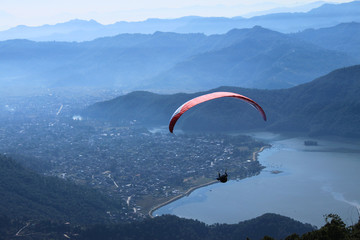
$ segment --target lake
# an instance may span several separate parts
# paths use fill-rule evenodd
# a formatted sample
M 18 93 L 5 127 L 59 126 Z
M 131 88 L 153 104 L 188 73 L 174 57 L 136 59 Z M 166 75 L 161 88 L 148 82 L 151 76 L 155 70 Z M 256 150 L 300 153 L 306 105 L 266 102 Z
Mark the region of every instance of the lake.
M 347 140 L 339 140 L 333 141 L 321 139 L 301 138 L 289 138 L 269 133 L 258 133 L 251 135 L 260 140 L 269 142 L 272 146 L 259 154 L 258 159 L 261 164 L 266 167 L 259 175 L 241 180 L 232 180 L 225 184 L 218 183 L 205 187 L 196 190 L 189 195 L 171 203 L 155 211 L 153 215 L 171 214 L 186 218 L 197 219 L 208 224 L 219 223 L 235 223 L 257 217 L 265 213 L 276 213 L 287 216 L 299 221 L 320 227 L 325 225 L 324 214 L 336 213 L 349 225 L 357 222 L 359 218 L 360 202 L 360 190 L 358 186 L 360 179 L 360 143 Z M 318 146 L 304 146 L 304 140 L 314 140 L 318 141 Z

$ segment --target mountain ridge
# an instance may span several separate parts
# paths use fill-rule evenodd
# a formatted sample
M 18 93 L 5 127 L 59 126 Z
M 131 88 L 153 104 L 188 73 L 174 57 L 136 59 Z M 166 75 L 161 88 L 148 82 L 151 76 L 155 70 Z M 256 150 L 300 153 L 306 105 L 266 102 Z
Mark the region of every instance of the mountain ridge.
M 313 29 L 308 29 L 298 33 L 290 34 L 290 36 L 293 36 L 298 39 L 329 49 L 336 51 L 340 51 L 346 53 L 350 56 L 358 58 L 360 51 L 360 23 L 356 22 L 351 22 L 347 23 L 342 23 L 333 27 L 329 28 Z M 345 34 L 350 30 L 353 34 L 351 35 Z
M 101 24 L 92 19 L 88 21 L 75 19 L 64 23 L 60 23 L 53 25 L 47 25 L 35 27 L 27 27 L 23 25 L 20 28 L 16 27 L 0 32 L 0 40 L 4 40 L 20 38 L 25 38 L 37 41 L 86 41 L 93 40 L 100 37 L 117 35 L 123 33 L 139 33 L 150 34 L 158 31 L 187 33 L 223 34 L 234 28 L 249 28 L 258 25 L 281 32 L 286 33 L 301 31 L 308 28 L 318 28 L 334 26 L 342 22 L 360 21 L 360 5 L 358 1 L 338 4 L 325 4 L 320 6 L 305 13 L 276 13 L 248 18 L 238 17 L 227 18 L 223 17 L 203 17 L 191 16 L 174 19 L 149 19 L 139 22 L 132 22 L 120 21 L 112 24 L 106 25 Z M 331 24 L 324 16 L 332 18 Z
M 157 32 L 153 34 L 124 34 L 113 37 L 100 38 L 93 41 L 77 43 L 73 42 L 37 42 L 26 40 L 11 40 L 0 42 L 0 83 L 1 87 L 32 88 L 80 87 L 115 88 L 123 91 L 146 90 L 156 90 L 164 92 L 177 90 L 193 92 L 225 85 L 244 87 L 269 88 L 286 88 L 311 80 L 335 69 L 360 63 L 360 51 L 350 51 L 360 45 L 355 37 L 342 52 L 343 42 L 340 37 L 353 35 L 354 29 L 359 25 L 350 23 L 346 25 L 341 35 L 335 33 L 336 38 L 326 48 L 307 41 L 308 36 L 302 36 L 302 40 L 295 36 L 281 33 L 258 26 L 248 29 L 235 29 L 221 35 L 187 34 Z M 318 34 L 317 30 L 314 34 L 318 42 L 329 36 L 325 34 Z
M 315 136 L 326 135 L 335 135 L 351 137 L 360 137 L 360 125 L 358 119 L 360 119 L 360 99 L 358 93 L 360 89 L 360 65 L 339 69 L 312 81 L 289 89 L 272 90 L 249 89 L 234 87 L 221 87 L 207 91 L 190 94 L 180 93 L 172 95 L 162 95 L 146 92 L 133 92 L 106 102 L 97 103 L 84 110 L 83 114 L 89 117 L 112 122 L 116 124 L 123 124 L 132 120 L 137 120 L 139 124 L 150 126 L 166 126 L 174 110 L 184 102 L 196 96 L 215 91 L 227 91 L 239 93 L 249 97 L 257 102 L 262 106 L 268 117 L 268 121 L 264 123 L 255 110 L 240 102 L 229 98 L 201 104 L 190 110 L 184 115 L 175 128 L 194 131 L 221 131 L 268 130 L 282 132 L 302 132 L 306 134 Z
M 333 50 L 331 53 L 326 51 L 321 47 L 297 39 L 287 35 L 257 26 L 250 29 L 234 30 L 227 33 L 226 36 L 234 35 L 238 35 L 237 41 L 221 49 L 217 49 L 192 56 L 192 58 L 179 63 L 169 70 L 154 78 L 151 82 L 159 81 L 163 82 L 170 78 L 167 82 L 173 82 L 173 88 L 178 89 L 183 89 L 188 85 L 197 86 L 197 79 L 203 79 L 201 83 L 209 88 L 214 88 L 220 85 L 240 86 L 243 87 L 268 89 L 285 88 L 294 86 L 312 80 L 314 76 L 321 76 L 339 67 L 343 67 L 351 65 L 357 61 L 340 52 Z M 157 89 L 161 88 L 160 83 L 152 89 Z M 335 66 L 330 59 L 337 59 Z M 203 89 L 203 86 L 198 86 L 198 89 Z

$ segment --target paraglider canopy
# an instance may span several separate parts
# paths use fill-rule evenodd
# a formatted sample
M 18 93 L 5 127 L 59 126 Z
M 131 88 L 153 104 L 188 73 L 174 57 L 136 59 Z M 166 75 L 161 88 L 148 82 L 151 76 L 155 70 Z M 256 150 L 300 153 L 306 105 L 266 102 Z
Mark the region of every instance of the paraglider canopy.
M 249 98 L 245 96 L 236 93 L 228 92 L 213 92 L 213 93 L 202 95 L 198 97 L 192 99 L 186 102 L 177 109 L 173 114 L 170 120 L 169 126 L 169 130 L 172 134 L 175 125 L 177 121 L 181 116 L 183 114 L 191 108 L 201 103 L 215 99 L 225 97 L 231 97 L 240 99 L 248 103 L 258 110 L 262 116 L 265 122 L 267 120 L 266 115 L 262 108 L 256 102 Z

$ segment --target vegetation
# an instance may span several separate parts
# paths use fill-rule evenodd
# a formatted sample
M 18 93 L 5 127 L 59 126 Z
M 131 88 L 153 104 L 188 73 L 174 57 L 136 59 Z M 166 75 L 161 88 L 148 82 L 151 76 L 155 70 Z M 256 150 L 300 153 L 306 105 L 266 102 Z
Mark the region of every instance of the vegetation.
M 329 214 L 325 216 L 326 223 L 323 227 L 318 230 L 307 233 L 301 236 L 297 234 L 293 234 L 284 239 L 286 240 L 340 240 L 338 239 L 347 240 L 356 240 L 360 239 L 360 221 L 354 225 L 347 227 L 338 215 L 334 214 Z M 268 238 L 271 239 L 273 238 Z
M 95 239 L 158 239 L 185 239 L 189 240 L 216 239 L 245 239 L 248 237 L 252 239 L 260 239 L 266 235 L 272 236 L 278 239 L 283 238 L 293 233 L 301 235 L 307 232 L 314 230 L 312 226 L 295 221 L 289 218 L 274 214 L 266 214 L 255 219 L 235 224 L 225 224 L 207 225 L 201 222 L 194 220 L 185 219 L 169 215 L 149 219 L 139 222 L 112 224 L 82 225 L 65 224 L 57 221 L 49 221 L 27 222 L 12 220 L 6 217 L 0 218 L 0 234 L 7 239 L 14 236 L 20 229 L 26 226 L 22 231 L 21 229 L 19 236 L 26 236 L 30 239 L 50 239 L 63 239 L 65 234 L 73 239 L 84 239 L 88 240 Z
M 118 209 L 122 207 L 120 204 L 116 203 L 90 188 L 76 185 L 74 183 L 60 179 L 56 177 L 47 177 L 43 176 L 24 168 L 10 158 L 0 155 L 0 174 L 1 178 L 0 183 L 0 211 L 1 215 L 9 216 L 12 219 L 33 220 L 42 220 L 53 219 L 75 223 L 100 223 L 110 222 L 111 218 L 107 212 L 111 212 L 115 215 Z
M 146 217 L 150 209 L 159 204 L 182 194 L 194 186 L 215 180 L 218 171 L 223 171 L 227 169 L 232 180 L 258 175 L 263 168 L 258 161 L 247 161 L 253 158 L 253 153 L 265 145 L 247 136 L 233 136 L 221 134 L 196 134 L 175 136 L 167 133 L 152 133 L 145 128 L 131 127 L 112 127 L 106 124 L 95 121 L 74 121 L 69 117 L 49 116 L 40 114 L 37 118 L 28 118 L 34 113 L 29 109 L 22 119 L 15 118 L 0 125 L 0 150 L 22 164 L 41 174 L 54 176 L 96 189 L 122 204 L 115 216 L 111 213 L 116 219 L 126 221 Z M 40 107 L 47 113 L 59 107 L 51 104 Z
M 239 224 L 218 224 L 209 226 L 198 221 L 183 219 L 173 216 L 164 216 L 138 223 L 107 226 L 102 228 L 97 226 L 88 229 L 84 232 L 83 239 L 117 239 L 121 237 L 131 239 L 192 239 L 196 240 L 203 239 L 244 239 L 248 238 L 259 239 L 265 235 L 275 236 L 277 238 L 282 238 L 286 236 L 291 232 L 296 232 L 300 234 L 312 230 L 311 225 L 305 225 L 285 217 L 273 214 L 267 214 L 253 220 L 237 223 Z M 136 231 L 136 229 L 141 229 L 141 231 Z
M 85 240 L 98 239 L 125 239 L 129 240 L 134 239 L 156 239 L 160 240 L 164 239 L 182 239 L 186 240 L 219 239 L 253 239 L 272 240 L 276 239 L 293 240 L 356 240 L 360 239 L 360 222 L 352 226 L 346 226 L 338 215 L 332 214 L 325 216 L 326 224 L 318 230 L 313 227 L 276 214 L 266 214 L 252 220 L 241 222 L 237 224 L 223 224 L 207 225 L 199 221 L 186 219 L 168 215 L 145 220 L 140 222 L 112 224 L 82 225 L 77 225 L 50 220 L 36 221 L 26 221 L 13 220 L 4 216 L 0 216 L 0 239 L 10 239 L 22 237 L 27 237 L 24 239 L 64 239 L 65 235 L 72 239 Z
M 337 36 L 338 41 L 330 42 L 324 46 L 328 35 L 317 31 L 300 36 L 281 33 L 257 26 L 250 29 L 234 29 L 226 33 L 208 36 L 203 34 L 158 32 L 151 34 L 124 34 L 83 42 L 34 42 L 20 38 L 16 40 L 0 41 L 0 58 L 1 76 L 4 80 L 0 82 L 0 89 L 4 94 L 8 94 L 7 87 L 19 91 L 19 87 L 32 89 L 39 88 L 52 88 L 75 87 L 120 89 L 127 92 L 136 89 L 143 89 L 167 92 L 194 91 L 213 88 L 223 85 L 268 89 L 281 88 L 286 88 L 310 81 L 337 68 L 359 64 L 359 51 L 352 51 L 359 47 L 357 41 L 347 40 L 354 38 L 356 26 L 350 25 L 338 34 L 338 28 L 330 29 L 331 34 Z M 345 49 L 344 44 L 341 39 L 347 39 Z
M 240 93 L 251 98 L 259 103 L 267 114 L 268 121 L 264 122 L 255 110 L 242 102 L 235 99 L 220 99 L 201 104 L 190 110 L 180 119 L 175 128 L 193 131 L 217 131 L 254 130 L 258 129 L 282 132 L 300 132 L 311 135 L 339 135 L 349 137 L 360 137 L 360 100 L 359 96 L 360 86 L 359 82 L 360 74 L 360 65 L 339 69 L 313 81 L 293 88 L 280 90 L 264 90 L 246 89 L 234 87 L 221 87 L 210 91 L 191 94 L 160 95 L 146 92 L 136 92 L 116 98 L 110 101 L 98 103 L 88 108 L 85 112 L 88 116 L 117 123 L 130 121 L 136 119 L 138 124 L 156 126 L 168 124 L 169 116 L 185 101 L 202 94 L 215 91 L 227 91 Z
M 8 157 L 0 155 L 0 172 L 1 176 L 0 187 L 0 239 L 10 239 L 22 237 L 26 239 L 62 239 L 68 237 L 75 239 L 182 239 L 259 239 L 276 239 L 299 240 L 322 239 L 359 239 L 360 233 L 360 222 L 347 228 L 338 215 L 330 214 L 325 217 L 326 224 L 318 230 L 308 224 L 304 224 L 289 218 L 274 214 L 266 214 L 257 218 L 235 224 L 221 224 L 207 225 L 201 222 L 168 215 L 154 218 L 149 218 L 139 221 L 116 223 L 111 223 L 111 219 L 105 211 L 112 210 L 114 215 L 116 209 L 121 207 L 95 191 L 69 182 L 58 178 L 42 176 L 24 168 Z
M 312 43 L 316 45 L 321 45 L 329 49 L 337 51 L 346 52 L 349 56 L 353 56 L 355 58 L 359 58 L 360 54 L 360 22 L 349 22 L 347 23 L 343 23 L 331 28 L 313 29 L 308 29 L 304 31 L 292 34 L 297 38 L 304 40 Z M 352 35 L 348 37 L 344 37 L 350 28 L 352 32 Z

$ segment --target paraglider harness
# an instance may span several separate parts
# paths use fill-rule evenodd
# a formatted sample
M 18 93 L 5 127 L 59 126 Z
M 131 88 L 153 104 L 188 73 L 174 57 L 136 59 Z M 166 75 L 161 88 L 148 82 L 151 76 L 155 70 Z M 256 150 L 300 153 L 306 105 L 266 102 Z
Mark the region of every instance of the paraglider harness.
M 226 183 L 227 181 L 227 179 L 228 175 L 226 170 L 225 173 L 222 175 L 221 176 L 219 172 L 218 174 L 218 178 L 216 178 L 217 180 L 223 183 Z

